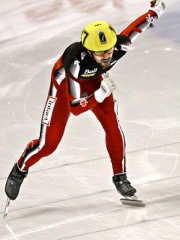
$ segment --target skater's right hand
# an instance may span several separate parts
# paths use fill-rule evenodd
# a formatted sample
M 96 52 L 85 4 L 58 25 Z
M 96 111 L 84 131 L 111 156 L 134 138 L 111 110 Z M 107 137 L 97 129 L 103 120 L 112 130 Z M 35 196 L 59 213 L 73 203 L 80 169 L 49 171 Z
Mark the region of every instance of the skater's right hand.
M 104 101 L 104 99 L 110 95 L 116 88 L 116 86 L 113 80 L 110 78 L 108 73 L 104 73 L 106 74 L 103 74 L 103 79 L 101 83 L 100 87 L 97 91 L 96 90 L 94 94 L 96 101 L 100 102 L 100 103 Z
M 151 6 L 150 10 L 154 11 L 156 13 L 158 20 L 160 17 L 164 12 L 166 7 L 165 4 L 165 3 L 160 0 L 152 0 L 150 3 Z

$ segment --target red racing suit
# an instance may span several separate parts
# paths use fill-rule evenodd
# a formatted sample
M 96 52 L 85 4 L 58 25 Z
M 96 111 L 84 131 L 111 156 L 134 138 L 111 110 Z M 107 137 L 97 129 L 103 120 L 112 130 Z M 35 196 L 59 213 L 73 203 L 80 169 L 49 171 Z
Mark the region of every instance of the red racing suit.
M 107 150 L 110 157 L 114 174 L 125 173 L 126 171 L 125 139 L 121 128 L 118 116 L 118 108 L 116 100 L 114 100 L 112 94 L 101 103 L 97 102 L 94 96 L 94 92 L 99 89 L 102 79 L 102 74 L 108 71 L 116 64 L 119 59 L 125 55 L 130 45 L 138 36 L 141 32 L 145 30 L 156 17 L 156 13 L 150 10 L 138 18 L 119 34 L 117 36 L 117 41 L 110 66 L 108 68 L 104 68 L 96 62 L 83 46 L 81 42 L 76 42 L 67 47 L 62 55 L 55 64 L 52 71 L 50 87 L 46 103 L 42 117 L 40 133 L 39 138 L 31 141 L 26 147 L 22 155 L 18 161 L 18 165 L 22 170 L 26 170 L 42 158 L 49 155 L 54 152 L 61 140 L 70 114 L 78 115 L 86 111 L 91 110 L 101 124 L 105 132 Z

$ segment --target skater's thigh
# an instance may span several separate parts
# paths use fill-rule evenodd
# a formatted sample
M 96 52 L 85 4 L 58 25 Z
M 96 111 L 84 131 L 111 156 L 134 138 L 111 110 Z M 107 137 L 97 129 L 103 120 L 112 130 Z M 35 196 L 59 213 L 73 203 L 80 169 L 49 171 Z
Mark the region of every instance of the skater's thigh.
M 41 138 L 45 138 L 45 143 L 48 145 L 57 145 L 60 141 L 62 137 L 70 114 L 69 106 L 68 105 L 68 101 L 65 88 L 65 84 L 62 83 L 57 92 L 56 96 L 52 98 L 53 97 L 49 96 L 45 106 L 43 115 L 42 119 Z
M 113 124 L 117 125 L 117 119 L 118 117 L 116 107 L 117 103 L 116 102 L 113 98 L 111 94 L 109 97 L 104 100 L 101 104 L 99 104 L 93 108 L 93 112 L 97 118 L 101 123 L 102 125 L 111 124 L 111 125 Z

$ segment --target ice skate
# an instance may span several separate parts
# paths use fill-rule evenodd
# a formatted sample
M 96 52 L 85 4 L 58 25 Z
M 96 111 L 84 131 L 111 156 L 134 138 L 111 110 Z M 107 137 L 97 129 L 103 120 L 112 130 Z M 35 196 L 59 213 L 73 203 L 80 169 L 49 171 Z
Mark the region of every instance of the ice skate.
M 136 189 L 135 188 L 131 186 L 131 184 L 127 179 L 127 178 L 126 174 L 120 174 L 118 175 L 114 175 L 113 177 L 113 181 L 118 192 L 124 197 L 120 199 L 120 200 L 123 205 L 135 206 L 144 207 L 145 205 L 143 201 L 142 200 L 138 200 L 138 197 L 134 194 L 136 193 Z
M 10 200 L 15 200 L 17 197 L 18 196 L 21 185 L 25 177 L 27 176 L 28 172 L 29 171 L 21 171 L 17 165 L 17 163 L 16 163 L 10 173 L 6 182 L 5 188 L 5 192 L 7 196 Z
M 117 190 L 121 195 L 125 197 L 129 197 L 133 196 L 136 192 L 136 189 L 135 188 L 131 186 L 131 184 L 127 179 L 127 178 L 126 174 L 120 174 L 118 175 L 114 175 L 113 177 L 113 181 Z

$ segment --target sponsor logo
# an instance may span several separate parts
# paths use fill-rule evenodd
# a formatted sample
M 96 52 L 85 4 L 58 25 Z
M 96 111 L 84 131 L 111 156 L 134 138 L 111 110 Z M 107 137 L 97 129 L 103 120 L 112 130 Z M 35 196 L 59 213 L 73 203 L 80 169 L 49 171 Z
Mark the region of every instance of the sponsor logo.
M 42 120 L 42 123 L 46 125 L 50 126 L 51 119 L 54 107 L 56 100 L 57 99 L 51 96 L 50 95 L 46 104 Z
M 98 69 L 99 68 L 95 68 L 92 70 L 86 69 L 85 71 L 81 76 L 85 77 L 83 76 L 87 77 L 90 77 L 95 75 Z
M 121 45 L 121 50 L 124 51 L 128 51 L 129 47 L 129 46 L 122 44 Z

